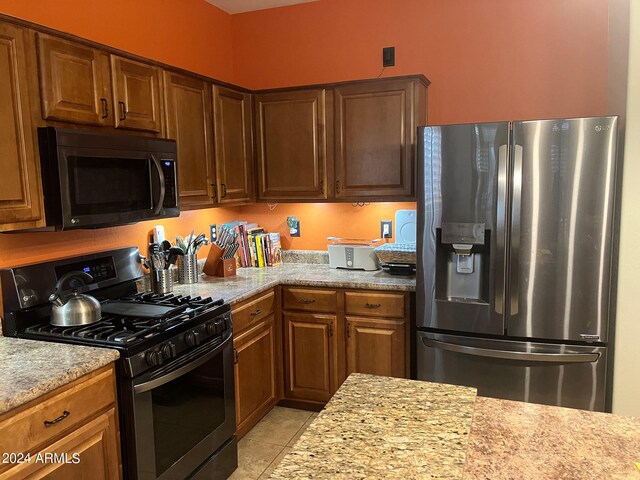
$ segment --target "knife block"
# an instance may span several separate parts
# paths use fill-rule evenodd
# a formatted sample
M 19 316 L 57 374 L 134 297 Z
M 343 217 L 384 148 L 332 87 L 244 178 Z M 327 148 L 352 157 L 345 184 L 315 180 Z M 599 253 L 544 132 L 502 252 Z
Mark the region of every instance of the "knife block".
M 219 246 L 214 243 L 212 243 L 204 266 L 203 271 L 207 276 L 216 276 L 218 265 L 222 263 L 222 258 L 223 250 Z
M 236 276 L 236 258 L 231 258 L 229 259 L 222 259 L 218 262 L 217 267 L 215 273 L 216 276 L 223 277 Z
M 222 259 L 223 250 L 215 244 L 212 244 L 205 263 L 203 271 L 206 275 L 210 276 L 227 277 L 236 275 L 236 262 L 235 258 L 226 259 Z

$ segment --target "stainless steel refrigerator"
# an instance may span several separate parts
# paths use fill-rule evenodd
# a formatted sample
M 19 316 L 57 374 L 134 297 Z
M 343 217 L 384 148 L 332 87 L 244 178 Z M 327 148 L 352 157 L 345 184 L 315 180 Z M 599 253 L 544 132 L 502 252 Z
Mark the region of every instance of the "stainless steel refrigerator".
M 614 219 L 615 161 L 617 117 L 601 117 L 423 127 L 419 129 L 419 165 L 417 303 L 417 379 L 478 387 L 478 395 L 602 411 L 605 407 L 612 271 L 612 235 Z

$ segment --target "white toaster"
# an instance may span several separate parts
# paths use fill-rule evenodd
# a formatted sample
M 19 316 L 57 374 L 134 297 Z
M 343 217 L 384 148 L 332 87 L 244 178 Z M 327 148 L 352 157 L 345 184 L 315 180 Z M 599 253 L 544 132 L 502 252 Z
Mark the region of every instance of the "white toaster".
M 379 269 L 379 262 L 374 250 L 377 245 L 373 244 L 377 241 L 364 241 L 337 239 L 329 237 L 331 244 L 328 245 L 329 262 L 330 268 L 338 268 L 373 271 Z

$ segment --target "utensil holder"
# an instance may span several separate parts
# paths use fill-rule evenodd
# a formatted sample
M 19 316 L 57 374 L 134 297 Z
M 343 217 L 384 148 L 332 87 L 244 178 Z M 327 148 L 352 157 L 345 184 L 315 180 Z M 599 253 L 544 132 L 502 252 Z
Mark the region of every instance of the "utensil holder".
M 223 251 L 219 246 L 214 243 L 212 243 L 204 267 L 203 271 L 206 275 L 211 276 L 216 276 L 216 272 L 218 267 L 218 264 L 221 263 L 221 259 Z
M 151 288 L 154 293 L 159 294 L 165 294 L 173 292 L 173 279 L 171 270 L 167 269 L 163 269 L 161 270 L 151 270 L 150 274 L 151 284 Z
M 199 279 L 197 260 L 197 254 L 192 254 L 179 256 L 177 260 L 178 276 L 178 280 L 180 284 L 189 284 L 198 283 Z

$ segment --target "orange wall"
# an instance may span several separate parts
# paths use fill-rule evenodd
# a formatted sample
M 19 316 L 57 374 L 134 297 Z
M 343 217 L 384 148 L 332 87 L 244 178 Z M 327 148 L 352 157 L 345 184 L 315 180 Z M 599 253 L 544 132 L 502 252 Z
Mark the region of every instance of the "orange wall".
M 381 71 L 381 49 L 386 46 L 396 46 L 396 66 L 385 69 L 383 76 L 422 73 L 433 82 L 429 89 L 429 123 L 434 124 L 568 116 L 585 116 L 605 113 L 608 33 L 608 2 L 604 0 L 321 0 L 316 2 L 232 16 L 235 81 L 251 88 L 266 88 L 377 77 Z
M 228 82 L 233 82 L 231 28 L 231 16 L 202 0 L 114 0 L 102 1 L 80 0 L 0 0 L 0 13 L 17 17 L 98 42 L 136 54 Z
M 273 211 L 266 204 L 238 208 L 238 218 L 243 220 L 252 221 L 257 223 L 271 232 L 279 232 L 281 236 L 281 241 L 283 249 L 297 249 L 326 250 L 328 236 L 334 236 L 344 238 L 371 239 L 380 238 L 380 220 L 394 220 L 396 210 L 403 209 L 416 209 L 416 204 L 412 202 L 396 203 L 387 202 L 383 203 L 372 203 L 363 207 L 354 207 L 350 204 L 307 203 L 289 204 L 278 204 Z M 301 223 L 301 237 L 291 237 L 286 222 L 287 216 L 296 215 Z

